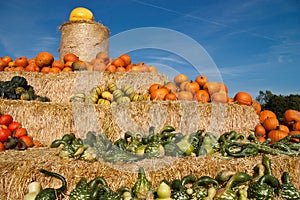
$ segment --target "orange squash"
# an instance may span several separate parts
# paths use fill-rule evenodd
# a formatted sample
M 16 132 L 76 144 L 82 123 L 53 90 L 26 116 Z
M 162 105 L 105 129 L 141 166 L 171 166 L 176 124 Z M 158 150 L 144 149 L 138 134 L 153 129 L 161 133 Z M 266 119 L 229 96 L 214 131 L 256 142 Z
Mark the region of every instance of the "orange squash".
M 258 115 L 261 111 L 261 106 L 259 102 L 255 100 L 252 100 L 252 106 L 255 110 Z
M 293 124 L 293 130 L 296 131 L 300 131 L 300 121 L 296 122 Z
M 255 136 L 258 137 L 265 137 L 266 135 L 266 131 L 263 125 L 259 124 L 255 126 Z
M 288 135 L 299 134 L 300 134 L 300 131 L 290 131 L 288 134 Z M 292 138 L 291 140 L 298 143 L 300 142 L 300 139 L 296 138 Z

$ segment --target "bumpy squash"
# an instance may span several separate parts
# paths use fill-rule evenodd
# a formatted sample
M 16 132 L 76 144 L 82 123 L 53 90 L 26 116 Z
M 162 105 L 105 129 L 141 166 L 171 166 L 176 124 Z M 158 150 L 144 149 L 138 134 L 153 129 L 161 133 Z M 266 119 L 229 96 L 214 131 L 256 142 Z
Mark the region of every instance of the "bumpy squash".
M 71 21 L 76 21 L 83 20 L 90 21 L 94 21 L 94 17 L 92 12 L 88 9 L 81 7 L 76 7 L 78 8 L 73 9 L 70 14 L 69 19 Z

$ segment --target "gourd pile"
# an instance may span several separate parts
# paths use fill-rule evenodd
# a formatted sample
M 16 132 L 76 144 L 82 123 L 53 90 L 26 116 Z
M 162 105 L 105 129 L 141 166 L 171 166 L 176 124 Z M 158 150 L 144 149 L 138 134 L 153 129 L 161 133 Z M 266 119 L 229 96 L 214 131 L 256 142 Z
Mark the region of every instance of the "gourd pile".
M 107 138 L 105 134 L 97 134 L 93 131 L 89 131 L 84 139 L 75 137 L 74 133 L 66 134 L 60 139 L 54 140 L 49 147 L 54 148 L 62 147 L 58 156 L 65 158 L 72 158 L 90 161 L 101 160 L 114 163 L 119 162 L 132 162 L 145 159 L 161 158 L 165 156 L 181 157 L 188 156 L 199 156 L 213 154 L 216 156 L 226 158 L 236 158 L 252 156 L 256 156 L 261 153 L 275 155 L 300 156 L 300 143 L 294 142 L 293 139 L 300 139 L 300 134 L 289 135 L 278 141 L 274 142 L 267 140 L 261 143 L 257 139 L 254 134 L 250 134 L 248 137 L 244 134 L 233 131 L 224 133 L 218 138 L 212 133 L 208 132 L 204 134 L 204 130 L 199 130 L 193 133 L 184 135 L 176 132 L 172 126 L 166 126 L 160 131 L 156 133 L 154 127 L 149 127 L 149 134 L 145 135 L 138 133 L 134 134 L 128 131 L 124 136 L 113 143 Z
M 189 175 L 185 176 L 181 179 L 177 179 L 170 181 L 166 180 L 162 180 L 158 187 L 153 189 L 151 182 L 147 178 L 146 173 L 142 167 L 139 170 L 137 179 L 132 188 L 125 186 L 113 191 L 103 177 L 95 177 L 89 181 L 84 177 L 81 178 L 74 189 L 69 194 L 69 200 L 135 200 L 139 199 L 172 200 L 204 200 L 255 199 L 272 199 L 276 197 L 289 200 L 295 200 L 300 198 L 299 192 L 292 183 L 288 172 L 283 172 L 280 181 L 272 173 L 271 163 L 270 159 L 264 154 L 262 154 L 262 162 L 257 164 L 253 169 L 253 173 L 249 174 L 244 172 L 223 170 L 218 173 L 216 177 L 205 176 L 197 177 L 193 175 Z M 46 188 L 42 190 L 40 184 L 36 182 L 29 184 L 29 191 L 24 200 L 30 200 L 55 199 L 63 194 L 67 187 L 67 183 L 64 177 L 56 173 L 42 169 L 39 171 L 47 175 L 61 180 L 62 184 L 60 188 Z

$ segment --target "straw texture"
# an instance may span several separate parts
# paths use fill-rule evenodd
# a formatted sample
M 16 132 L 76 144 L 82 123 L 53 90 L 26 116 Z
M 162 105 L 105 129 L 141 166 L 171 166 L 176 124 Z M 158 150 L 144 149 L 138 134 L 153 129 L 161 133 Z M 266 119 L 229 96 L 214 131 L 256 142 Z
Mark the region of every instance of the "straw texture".
M 67 22 L 61 25 L 59 29 L 61 30 L 60 46 L 59 51 L 60 60 L 63 60 L 64 55 L 68 53 L 73 53 L 78 56 L 81 60 L 86 61 L 90 61 L 95 58 L 97 53 L 102 52 L 108 52 L 109 44 L 109 29 L 102 24 L 97 22 L 83 21 L 73 21 L 71 22 Z
M 164 179 L 171 181 L 182 178 L 186 175 L 194 175 L 198 177 L 206 175 L 214 177 L 222 170 L 232 170 L 238 172 L 246 172 L 253 175 L 253 168 L 256 164 L 261 163 L 261 156 L 235 159 L 224 159 L 211 156 L 178 158 L 173 158 L 167 157 L 160 159 L 145 160 L 130 164 L 110 164 L 99 161 L 93 163 L 78 160 L 68 159 L 63 159 L 57 156 L 59 149 L 39 148 L 35 148 L 24 151 L 7 151 L 0 154 L 1 165 L 0 166 L 0 199 L 4 200 L 21 199 L 27 192 L 27 187 L 30 182 L 35 181 L 41 182 L 43 188 L 50 187 L 58 188 L 61 182 L 56 179 L 48 177 L 37 171 L 41 168 L 61 174 L 66 178 L 68 185 L 66 194 L 68 195 L 82 176 L 90 180 L 95 177 L 100 176 L 104 177 L 107 181 L 110 187 L 115 190 L 123 186 L 132 187 L 137 179 L 137 171 L 139 167 L 144 167 L 148 180 L 151 181 L 153 188 L 157 188 L 158 184 Z M 291 181 L 299 191 L 300 183 L 298 177 L 300 170 L 300 161 L 297 157 L 281 156 L 274 156 L 268 155 L 272 164 L 273 174 L 279 179 L 284 171 L 288 171 L 291 177 Z

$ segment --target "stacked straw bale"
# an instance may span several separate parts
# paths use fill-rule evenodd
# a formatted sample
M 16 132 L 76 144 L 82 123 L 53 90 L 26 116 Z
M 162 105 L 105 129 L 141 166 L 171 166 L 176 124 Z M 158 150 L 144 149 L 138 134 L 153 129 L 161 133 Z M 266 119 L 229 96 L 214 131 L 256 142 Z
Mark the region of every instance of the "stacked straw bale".
M 170 125 L 174 127 L 176 131 L 186 134 L 199 130 L 209 131 L 215 133 L 217 137 L 224 132 L 234 130 L 248 135 L 259 121 L 258 116 L 252 107 L 246 106 L 241 106 L 234 103 L 226 104 L 199 103 L 194 101 L 153 101 L 135 102 L 120 104 L 113 106 L 107 106 L 95 104 L 71 103 L 59 103 L 13 100 L 0 99 L 0 113 L 10 113 L 16 121 L 22 122 L 23 126 L 26 127 L 30 135 L 34 138 L 46 144 L 50 144 L 53 140 L 61 138 L 64 134 L 71 133 L 75 133 L 77 137 L 85 138 L 84 134 L 88 131 L 96 131 L 106 134 L 110 140 L 115 141 L 124 135 L 125 131 L 138 132 L 147 134 L 150 126 L 154 126 L 158 131 L 165 126 Z
M 109 30 L 107 27 L 100 23 L 92 21 L 78 20 L 80 21 L 76 21 L 66 22 L 60 26 L 61 33 L 59 53 L 61 61 L 65 55 L 69 53 L 73 53 L 77 55 L 81 60 L 86 61 L 90 61 L 96 57 L 97 53 L 102 52 L 108 52 L 109 46 Z
M 167 157 L 160 159 L 145 160 L 129 164 L 110 164 L 99 161 L 91 162 L 69 159 L 63 159 L 56 155 L 60 149 L 38 148 L 35 148 L 24 151 L 7 151 L 0 154 L 1 165 L 0 166 L 0 199 L 4 200 L 21 199 L 27 192 L 27 187 L 30 182 L 37 181 L 41 183 L 43 188 L 49 187 L 60 188 L 60 181 L 54 178 L 48 177 L 37 171 L 41 168 L 61 174 L 66 178 L 68 185 L 65 199 L 69 199 L 67 197 L 78 181 L 83 177 L 89 180 L 95 177 L 100 176 L 105 178 L 112 189 L 115 190 L 123 186 L 132 187 L 137 179 L 137 171 L 139 167 L 144 167 L 148 180 L 152 182 L 153 189 L 157 188 L 160 182 L 164 179 L 171 181 L 175 179 L 180 179 L 186 175 L 194 175 L 198 177 L 206 175 L 214 177 L 222 170 L 230 170 L 238 172 L 245 172 L 253 175 L 253 168 L 256 164 L 261 163 L 261 156 L 243 158 L 227 159 L 219 158 L 212 156 L 177 158 Z M 300 170 L 300 161 L 297 157 L 281 156 L 274 156 L 268 155 L 272 164 L 273 174 L 279 179 L 284 171 L 288 171 L 291 176 L 291 181 L 299 191 L 300 183 L 298 177 Z
M 45 74 L 37 72 L 15 71 L 17 72 L 0 72 L 0 81 L 9 81 L 12 77 L 17 75 L 26 78 L 29 84 L 33 86 L 36 93 L 41 96 L 45 96 L 50 98 L 51 102 L 60 103 L 69 102 L 70 98 L 74 93 L 81 92 L 87 93 L 94 87 L 98 85 L 106 85 L 110 82 L 115 82 L 119 86 L 126 84 L 131 84 L 134 88 L 136 92 L 143 92 L 147 90 L 151 84 L 156 83 L 163 83 L 168 81 L 168 79 L 165 75 L 161 74 L 153 73 L 126 73 L 118 72 L 114 73 L 102 72 L 90 71 L 76 72 L 72 72 L 51 74 Z

